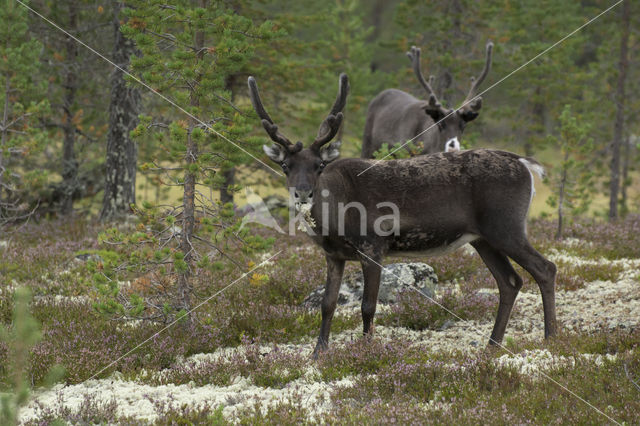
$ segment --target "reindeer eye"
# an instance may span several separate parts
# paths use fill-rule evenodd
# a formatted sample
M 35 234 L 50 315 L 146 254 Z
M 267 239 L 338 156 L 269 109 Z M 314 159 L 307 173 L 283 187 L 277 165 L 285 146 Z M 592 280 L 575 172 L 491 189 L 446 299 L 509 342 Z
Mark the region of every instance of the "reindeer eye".
M 319 165 L 319 169 L 321 170 L 325 168 L 324 167 L 327 165 L 323 162 L 322 161 Z
M 281 167 L 283 171 L 283 172 L 288 173 L 289 169 L 287 164 L 283 162 L 282 164 L 281 162 Z

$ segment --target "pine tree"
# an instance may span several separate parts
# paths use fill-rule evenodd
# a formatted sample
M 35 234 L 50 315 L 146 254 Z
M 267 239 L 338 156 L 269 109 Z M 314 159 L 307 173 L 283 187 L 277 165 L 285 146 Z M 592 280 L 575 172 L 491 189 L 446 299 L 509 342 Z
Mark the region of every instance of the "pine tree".
M 31 392 L 31 385 L 28 373 L 28 362 L 31 348 L 41 339 L 40 325 L 29 311 L 29 307 L 31 300 L 31 292 L 26 288 L 18 288 L 15 292 L 15 300 L 11 327 L 6 327 L 0 323 L 0 340 L 6 344 L 8 351 L 6 359 L 7 363 L 6 367 L 9 374 L 9 386 L 0 393 L 0 424 L 7 425 L 18 424 L 18 416 L 20 408 L 28 403 Z M 49 386 L 62 377 L 64 371 L 61 366 L 55 365 L 47 374 L 44 385 Z
M 111 96 L 109 108 L 109 129 L 107 137 L 106 170 L 102 210 L 100 214 L 100 220 L 111 220 L 120 216 L 130 213 L 132 204 L 136 201 L 135 197 L 137 162 L 137 145 L 130 137 L 130 133 L 137 124 L 141 101 L 140 96 L 140 89 L 134 85 L 127 85 L 123 70 L 114 67 L 111 78 Z M 127 70 L 130 58 L 135 52 L 135 46 L 133 42 L 125 38 L 120 29 L 120 12 L 124 5 L 118 2 L 114 5 L 113 18 L 114 39 L 113 60 L 120 68 Z
M 171 120 L 159 121 L 150 116 L 142 116 L 140 123 L 132 134 L 142 143 L 154 142 L 157 149 L 153 161 L 142 165 L 142 169 L 162 172 L 162 183 L 182 187 L 182 196 L 179 205 L 159 206 L 146 203 L 136 209 L 142 220 L 140 231 L 127 236 L 112 229 L 104 238 L 116 242 L 125 242 L 138 247 L 130 257 L 140 272 L 160 272 L 161 279 L 171 281 L 169 301 L 148 303 L 137 297 L 115 307 L 122 313 L 169 319 L 175 315 L 181 316 L 192 307 L 192 277 L 201 268 L 217 268 L 216 264 L 201 249 L 213 250 L 221 259 L 227 239 L 239 236 L 247 251 L 270 244 L 257 236 L 249 235 L 247 230 L 239 231 L 239 224 L 234 215 L 233 205 L 214 202 L 209 191 L 223 184 L 220 171 L 253 158 L 248 153 L 258 153 L 263 140 L 247 136 L 255 122 L 248 106 L 239 107 L 229 102 L 228 77 L 243 69 L 255 53 L 255 40 L 263 41 L 279 35 L 272 22 L 266 21 L 260 25 L 228 8 L 226 1 L 176 1 L 170 6 L 161 1 L 131 1 L 126 12 L 129 18 L 122 30 L 125 35 L 135 41 L 142 55 L 131 59 L 131 68 L 154 90 L 181 106 L 188 113 L 180 118 L 174 109 Z M 113 291 L 112 286 L 102 283 L 106 295 Z M 161 313 L 157 311 L 157 306 L 164 306 Z
M 628 53 L 629 47 L 630 25 L 630 18 L 631 12 L 629 0 L 624 0 L 620 11 L 621 23 L 620 44 L 618 73 L 615 98 L 616 110 L 616 115 L 614 125 L 614 132 L 611 151 L 610 174 L 610 182 L 609 221 L 615 221 L 618 217 L 618 213 L 620 182 L 621 163 L 620 152 L 624 135 L 624 120 L 626 96 L 625 88 L 629 65 L 629 58 Z
M 413 0 L 399 3 L 396 11 L 395 22 L 399 30 L 393 47 L 399 54 L 410 49 L 412 45 L 421 47 L 426 74 L 435 76 L 434 89 L 439 99 L 446 105 L 453 108 L 464 99 L 469 89 L 469 79 L 481 68 L 484 61 L 484 47 L 489 37 L 487 27 L 488 16 L 486 10 L 490 9 L 492 2 L 487 5 L 471 0 L 440 0 L 428 2 L 421 2 Z M 397 59 L 405 61 L 399 75 L 403 81 L 414 87 L 418 86 L 409 63 L 402 54 Z
M 0 5 L 0 20 L 3 24 L 0 29 L 0 107 L 0 227 L 10 221 L 27 218 L 37 204 L 37 198 L 33 194 L 46 183 L 46 175 L 39 169 L 29 169 L 28 161 L 34 159 L 42 149 L 46 139 L 44 133 L 37 128 L 38 120 L 48 109 L 48 101 L 41 96 L 45 87 L 42 81 L 36 80 L 39 75 L 39 65 L 38 56 L 41 46 L 39 42 L 31 38 L 27 22 L 27 11 L 13 0 L 1 0 Z
M 545 148 L 547 137 L 555 125 L 554 121 L 560 114 L 564 105 L 572 99 L 580 99 L 591 76 L 585 62 L 589 60 L 585 56 L 589 32 L 583 31 L 573 35 L 504 81 L 496 90 L 503 94 L 503 104 L 497 112 L 508 120 L 511 136 L 510 145 L 520 146 L 526 155 L 531 155 Z M 494 31 L 501 60 L 496 62 L 495 72 L 497 76 L 506 76 L 566 36 L 585 22 L 585 18 L 590 17 L 590 10 L 576 1 L 541 0 L 525 0 L 501 2 L 494 6 L 495 11 L 491 25 Z M 587 103 L 583 102 L 582 106 L 589 108 Z
M 35 10 L 59 26 L 63 31 L 35 15 L 30 23 L 31 32 L 41 41 L 40 60 L 46 73 L 39 78 L 48 85 L 43 92 L 51 104 L 51 111 L 42 121 L 41 126 L 48 131 L 47 162 L 39 165 L 50 174 L 49 184 L 42 195 L 40 213 L 68 214 L 73 212 L 74 201 L 98 193 L 103 185 L 104 146 L 101 142 L 108 129 L 108 116 L 103 99 L 109 99 L 111 66 L 106 66 L 103 59 L 78 43 L 74 37 L 108 56 L 112 48 L 109 3 L 103 6 L 86 0 L 67 0 L 59 1 L 45 0 L 32 5 Z
M 367 45 L 367 41 L 374 28 L 364 26 L 364 11 L 361 0 L 335 0 L 335 3 L 327 3 L 327 9 L 325 17 L 329 31 L 325 39 L 324 53 L 325 59 L 329 59 L 327 71 L 323 77 L 324 81 L 321 87 L 333 87 L 337 75 L 341 72 L 345 72 L 350 78 L 350 95 L 345 114 L 345 121 L 336 139 L 342 139 L 345 131 L 357 141 L 361 141 L 368 103 L 375 95 L 389 84 L 389 79 L 381 72 L 374 74 L 369 65 L 373 62 L 373 50 Z M 360 147 L 355 144 L 351 144 L 346 147 L 349 153 L 352 149 L 354 153 L 360 153 Z M 321 105 L 324 111 L 328 108 L 326 97 L 321 93 L 323 100 Z
M 567 211 L 573 216 L 585 213 L 590 205 L 596 177 L 593 167 L 594 142 L 590 135 L 591 130 L 581 117 L 575 116 L 570 105 L 565 106 L 559 118 L 560 126 L 558 137 L 551 137 L 551 142 L 559 151 L 561 158 L 561 162 L 549 171 L 550 176 L 547 181 L 554 191 L 546 201 L 550 206 L 557 209 L 557 223 L 556 238 L 561 239 L 563 234 L 563 228 Z

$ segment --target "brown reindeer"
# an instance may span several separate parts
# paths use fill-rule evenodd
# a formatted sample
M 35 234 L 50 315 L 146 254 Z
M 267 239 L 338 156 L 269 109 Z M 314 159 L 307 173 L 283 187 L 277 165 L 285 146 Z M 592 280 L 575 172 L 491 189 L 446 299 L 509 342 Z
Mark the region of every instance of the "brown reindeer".
M 294 144 L 282 134 L 262 105 L 256 82 L 251 76 L 248 82 L 251 99 L 265 129 L 275 144 L 263 147 L 267 155 L 282 167 L 294 202 L 309 212 L 311 221 L 308 232 L 316 243 L 324 249 L 327 265 L 327 280 L 321 308 L 322 323 L 314 355 L 327 348 L 331 322 L 335 309 L 346 260 L 360 260 L 364 277 L 364 291 L 361 309 L 364 335 L 370 334 L 376 308 L 382 261 L 386 256 L 416 253 L 423 256 L 443 254 L 470 242 L 498 282 L 500 300 L 496 319 L 489 343 L 496 344 L 502 341 L 512 307 L 523 282 L 510 263 L 510 257 L 532 275 L 541 290 L 543 304 L 545 337 L 556 333 L 555 288 L 556 267 L 533 248 L 527 240 L 525 221 L 533 193 L 533 178 L 531 170 L 541 173 L 542 168 L 535 160 L 507 152 L 483 149 L 440 153 L 408 159 L 378 162 L 366 159 L 338 159 L 340 142 L 329 143 L 336 134 L 342 122 L 348 89 L 347 77 L 342 73 L 337 98 L 329 115 L 323 122 L 315 139 L 307 149 L 299 142 Z
M 384 142 L 391 146 L 415 139 L 423 144 L 422 154 L 459 150 L 461 137 L 467 123 L 475 119 L 479 114 L 482 104 L 482 97 L 476 97 L 479 86 L 486 77 L 490 69 L 493 44 L 489 42 L 486 47 L 486 61 L 483 71 L 477 79 L 471 77 L 471 87 L 461 107 L 456 110 L 443 107 L 432 88 L 433 76 L 430 77 L 430 83 L 425 80 L 420 67 L 420 49 L 414 46 L 407 54 L 411 61 L 415 75 L 427 93 L 428 101 L 420 100 L 405 92 L 397 89 L 387 89 L 376 96 L 370 103 L 368 107 L 361 154 L 361 158 L 373 158 L 373 153 L 379 149 Z

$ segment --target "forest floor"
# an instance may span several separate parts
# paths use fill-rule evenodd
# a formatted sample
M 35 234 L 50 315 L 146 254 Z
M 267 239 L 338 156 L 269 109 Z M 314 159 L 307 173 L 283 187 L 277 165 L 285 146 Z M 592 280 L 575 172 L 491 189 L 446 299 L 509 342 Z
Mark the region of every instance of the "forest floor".
M 577 423 L 582 424 L 620 423 L 637 424 L 640 407 L 640 217 L 634 216 L 614 225 L 585 221 L 568 226 L 565 240 L 553 240 L 553 223 L 535 219 L 528 228 L 533 245 L 558 266 L 556 302 L 561 332 L 557 337 L 544 341 L 541 295 L 528 274 L 522 273 L 525 283 L 516 303 L 502 348 L 486 349 L 498 302 L 494 280 L 473 250 L 462 249 L 451 255 L 424 260 L 435 268 L 440 281 L 435 299 L 456 315 L 451 314 L 414 292 L 406 292 L 393 306 L 379 306 L 373 339 L 362 339 L 359 306 L 339 306 L 333 322 L 330 349 L 317 360 L 311 360 L 321 316 L 300 306 L 307 294 L 324 281 L 325 267 L 322 253 L 304 235 L 279 238 L 270 252 L 279 254 L 261 272 L 267 279 L 243 279 L 198 309 L 198 321 L 188 325 L 180 323 L 168 329 L 150 323 L 115 321 L 95 312 L 93 302 L 97 293 L 85 263 L 76 255 L 101 250 L 95 239 L 101 227 L 86 223 L 29 225 L 0 246 L 0 321 L 10 324 L 13 287 L 29 286 L 34 294 L 32 312 L 42 325 L 42 340 L 32 349 L 28 374 L 37 389 L 19 415 L 23 424 L 48 424 L 60 419 L 74 423 L 171 424 L 197 423 L 222 424 L 304 423 L 379 424 Z M 196 278 L 194 284 L 201 299 L 225 287 L 244 272 L 231 267 Z M 40 387 L 49 369 L 57 363 L 67 370 L 63 381 L 50 388 Z M 8 381 L 6 345 L 0 345 L 0 384 Z M 146 344 L 126 354 L 144 340 L 156 335 Z M 357 270 L 355 262 L 347 266 L 347 273 Z M 268 253 L 252 260 L 268 259 Z

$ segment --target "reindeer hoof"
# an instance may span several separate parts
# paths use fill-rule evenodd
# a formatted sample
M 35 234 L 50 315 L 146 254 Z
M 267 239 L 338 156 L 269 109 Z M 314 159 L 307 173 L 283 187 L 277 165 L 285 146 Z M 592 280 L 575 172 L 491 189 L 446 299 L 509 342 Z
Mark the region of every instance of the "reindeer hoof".
M 317 360 L 320 354 L 327 351 L 328 349 L 328 344 L 325 342 L 319 340 L 316 345 L 316 346 L 312 355 L 312 360 Z

